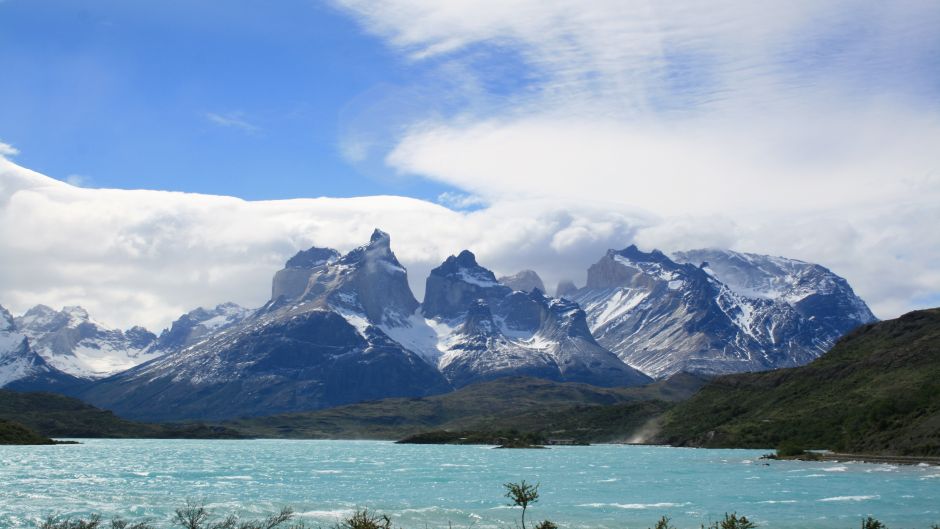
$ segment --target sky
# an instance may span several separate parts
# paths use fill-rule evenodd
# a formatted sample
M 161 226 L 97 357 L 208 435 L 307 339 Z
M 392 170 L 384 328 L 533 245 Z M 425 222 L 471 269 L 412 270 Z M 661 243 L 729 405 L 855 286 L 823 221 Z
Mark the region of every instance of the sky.
M 120 326 L 142 323 L 157 331 L 185 310 L 231 300 L 253 307 L 265 302 L 273 272 L 295 251 L 314 244 L 349 249 L 363 242 L 376 225 L 388 231 L 419 298 L 427 271 L 447 256 L 468 247 L 499 274 L 534 268 L 551 285 L 563 278 L 583 282 L 585 269 L 607 250 L 635 243 L 646 249 L 728 248 L 819 262 L 846 278 L 882 319 L 940 303 L 940 144 L 940 4 L 933 1 L 794 0 L 789 2 L 589 0 L 372 0 L 232 0 L 129 2 L 118 0 L 0 0 L 0 271 L 0 304 L 17 313 L 35 305 L 82 304 L 104 323 Z

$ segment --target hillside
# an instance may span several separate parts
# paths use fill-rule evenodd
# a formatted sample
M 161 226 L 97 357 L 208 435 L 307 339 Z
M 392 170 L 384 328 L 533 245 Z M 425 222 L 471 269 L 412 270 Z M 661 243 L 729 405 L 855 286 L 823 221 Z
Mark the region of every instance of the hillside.
M 256 437 L 396 439 L 424 431 L 437 430 L 516 430 L 524 432 L 537 432 L 587 441 L 603 441 L 628 438 L 649 420 L 665 411 L 675 402 L 690 397 L 704 382 L 701 378 L 680 374 L 670 379 L 642 387 L 622 388 L 603 388 L 577 383 L 562 383 L 523 377 L 513 377 L 475 384 L 447 394 L 422 398 L 385 399 L 312 412 L 287 414 L 229 421 L 225 425 Z
M 0 445 L 39 445 L 56 444 L 53 440 L 38 434 L 32 430 L 18 423 L 0 419 Z
M 239 433 L 229 429 L 215 426 L 211 427 L 201 424 L 151 424 L 129 421 L 116 416 L 112 412 L 99 409 L 73 398 L 49 393 L 24 393 L 0 389 L 0 420 L 16 422 L 44 436 L 82 438 L 243 438 Z
M 770 448 L 785 442 L 805 447 L 856 453 L 879 453 L 899 455 L 940 455 L 940 308 L 908 313 L 897 319 L 863 326 L 844 337 L 828 353 L 806 366 L 769 372 L 722 376 L 711 381 L 698 394 L 669 411 L 662 419 L 662 429 L 653 441 L 685 446 Z

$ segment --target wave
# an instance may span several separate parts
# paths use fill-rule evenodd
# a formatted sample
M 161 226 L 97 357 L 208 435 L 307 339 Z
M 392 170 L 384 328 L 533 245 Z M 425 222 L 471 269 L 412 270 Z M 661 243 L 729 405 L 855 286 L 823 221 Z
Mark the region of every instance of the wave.
M 825 498 L 816 501 L 823 502 L 838 502 L 857 501 L 855 502 L 877 499 L 881 497 L 878 495 L 858 495 L 856 496 L 841 496 Z
M 638 510 L 653 508 L 660 508 L 679 507 L 689 505 L 689 503 L 678 503 L 662 502 L 660 503 L 638 504 L 603 503 L 590 503 L 576 505 L 579 507 L 588 507 L 595 508 L 612 507 L 621 509 Z

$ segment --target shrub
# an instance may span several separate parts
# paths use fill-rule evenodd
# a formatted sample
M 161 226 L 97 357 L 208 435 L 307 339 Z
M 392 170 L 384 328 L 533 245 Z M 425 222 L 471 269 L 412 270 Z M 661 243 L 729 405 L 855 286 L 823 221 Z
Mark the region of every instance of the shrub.
M 792 441 L 785 441 L 779 445 L 776 452 L 778 457 L 792 457 L 804 455 L 807 452 L 799 445 Z
M 728 514 L 726 513 L 723 520 L 714 523 L 706 529 L 753 529 L 758 526 L 743 516 L 739 518 L 736 513 Z
M 351 517 L 347 518 L 340 523 L 334 526 L 334 529 L 391 529 L 391 519 L 386 515 L 379 515 L 375 513 L 371 513 L 366 509 L 361 510 L 357 510 Z
M 863 529 L 887 529 L 887 527 L 881 522 L 871 517 L 868 517 L 864 519 L 863 518 L 861 528 Z
M 534 529 L 558 529 L 558 526 L 554 523 L 548 520 L 543 520 L 545 521 L 540 522 L 536 525 Z
M 675 527 L 670 524 L 670 520 L 667 516 L 663 516 L 657 522 L 652 529 L 675 529 Z

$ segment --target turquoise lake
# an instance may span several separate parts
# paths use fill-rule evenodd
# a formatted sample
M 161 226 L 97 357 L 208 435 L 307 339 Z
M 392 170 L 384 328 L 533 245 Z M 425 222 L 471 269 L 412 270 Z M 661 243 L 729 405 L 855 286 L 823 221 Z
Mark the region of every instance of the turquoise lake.
M 662 515 L 670 516 L 679 528 L 698 527 L 734 510 L 768 528 L 856 528 L 863 516 L 873 515 L 893 528 L 925 528 L 940 523 L 940 467 L 852 463 L 760 462 L 761 450 L 708 450 L 610 445 L 553 448 L 546 450 L 501 450 L 476 446 L 418 446 L 366 441 L 297 441 L 275 440 L 225 441 L 85 440 L 79 445 L 31 447 L 0 446 L 0 527 L 24 527 L 49 514 L 70 515 L 97 513 L 147 519 L 167 527 L 172 510 L 188 498 L 204 500 L 214 513 L 262 516 L 288 504 L 311 524 L 328 527 L 360 507 L 391 515 L 396 528 L 514 528 L 520 511 L 507 507 L 502 484 L 508 481 L 540 482 L 541 500 L 528 512 L 528 522 L 549 518 L 563 527 L 648 528 Z

